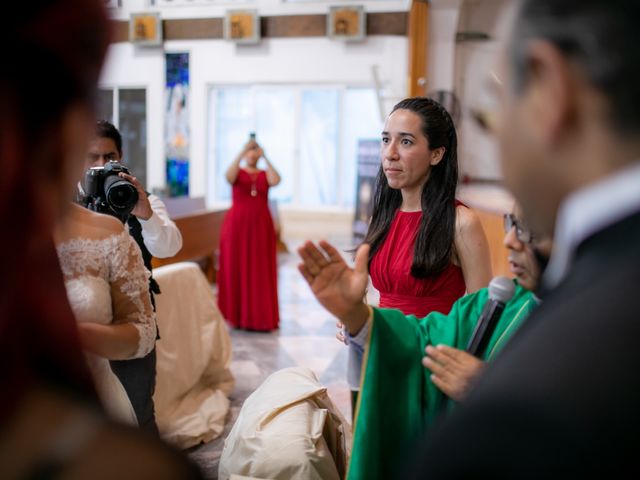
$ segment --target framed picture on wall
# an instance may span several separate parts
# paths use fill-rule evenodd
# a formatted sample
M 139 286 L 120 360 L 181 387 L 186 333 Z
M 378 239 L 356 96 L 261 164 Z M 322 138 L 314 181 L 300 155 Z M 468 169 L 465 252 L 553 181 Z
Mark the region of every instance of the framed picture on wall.
M 129 35 L 130 41 L 136 45 L 143 46 L 157 46 L 161 45 L 163 40 L 162 29 L 162 22 L 159 13 L 138 13 L 136 14 L 131 14 L 129 29 Z
M 329 14 L 327 17 L 327 33 L 330 38 L 351 41 L 357 41 L 365 39 L 366 33 L 365 12 L 363 6 L 335 6 L 330 8 Z
M 260 42 L 260 22 L 257 10 L 231 10 L 226 12 L 224 23 L 224 38 L 242 44 L 254 44 Z

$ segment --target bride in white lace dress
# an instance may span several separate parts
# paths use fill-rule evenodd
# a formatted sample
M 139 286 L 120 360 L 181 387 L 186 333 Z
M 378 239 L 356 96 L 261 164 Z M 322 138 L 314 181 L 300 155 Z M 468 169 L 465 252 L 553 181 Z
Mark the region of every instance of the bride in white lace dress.
M 148 286 L 149 273 L 144 266 L 139 248 L 121 223 L 115 218 L 95 213 L 73 204 L 70 214 L 64 224 L 58 226 L 55 235 L 58 255 L 64 276 L 68 298 L 77 320 L 80 338 L 92 372 L 97 390 L 106 410 L 112 418 L 131 424 L 137 424 L 135 414 L 123 386 L 110 368 L 109 360 L 115 359 L 120 360 L 142 357 L 153 349 L 156 336 L 155 316 L 150 301 Z

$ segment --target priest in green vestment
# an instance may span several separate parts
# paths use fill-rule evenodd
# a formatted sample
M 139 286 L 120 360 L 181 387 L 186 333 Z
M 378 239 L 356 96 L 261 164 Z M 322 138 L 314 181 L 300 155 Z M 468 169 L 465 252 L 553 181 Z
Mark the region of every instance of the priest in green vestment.
M 304 262 L 299 268 L 319 302 L 344 324 L 350 347 L 363 356 L 360 394 L 354 424 L 354 439 L 348 474 L 350 480 L 392 479 L 399 475 L 405 459 L 413 453 L 412 447 L 438 415 L 455 406 L 455 401 L 462 400 L 482 370 L 484 363 L 495 356 L 539 302 L 532 292 L 536 288 L 540 274 L 540 259 L 549 256 L 551 241 L 534 238 L 516 214 L 505 215 L 505 245 L 509 252 L 510 267 L 515 276 L 515 293 L 507 304 L 480 359 L 464 352 L 489 295 L 486 288 L 465 296 L 455 303 L 448 315 L 434 312 L 421 319 L 403 314 L 399 310 L 372 308 L 363 302 L 367 281 L 368 246 L 364 245 L 357 251 L 354 269 L 349 268 L 337 250 L 326 242 L 320 242 L 319 248 L 309 241 L 298 250 Z

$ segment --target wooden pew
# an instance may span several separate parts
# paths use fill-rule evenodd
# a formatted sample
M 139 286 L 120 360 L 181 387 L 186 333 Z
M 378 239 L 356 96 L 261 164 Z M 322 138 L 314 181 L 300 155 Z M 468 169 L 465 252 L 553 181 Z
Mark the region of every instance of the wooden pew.
M 181 199 L 165 199 L 170 218 L 174 221 L 181 232 L 183 240 L 183 247 L 175 256 L 163 259 L 153 258 L 151 266 L 155 267 L 185 261 L 196 261 L 201 267 L 212 284 L 216 279 L 217 256 L 219 248 L 221 225 L 227 210 L 204 210 L 204 199 L 190 199 L 186 197 Z

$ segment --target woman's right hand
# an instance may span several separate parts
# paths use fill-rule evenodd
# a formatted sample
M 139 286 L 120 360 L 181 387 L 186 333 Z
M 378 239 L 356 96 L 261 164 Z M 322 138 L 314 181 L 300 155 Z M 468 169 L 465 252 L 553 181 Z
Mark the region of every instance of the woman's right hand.
M 309 241 L 297 250 L 303 261 L 298 268 L 310 286 L 314 295 L 325 308 L 342 322 L 350 333 L 356 333 L 366 321 L 369 315 L 369 309 L 363 301 L 368 281 L 368 272 L 367 265 L 368 261 L 369 245 L 363 245 L 357 250 L 354 268 L 350 268 L 336 249 L 326 241 L 321 241 L 318 246 Z
M 98 356 L 112 360 L 126 360 L 132 358 L 138 349 L 140 338 L 139 330 L 132 323 L 114 324 L 104 324 L 88 322 L 80 322 L 78 325 L 78 332 L 81 344 L 83 349 Z

